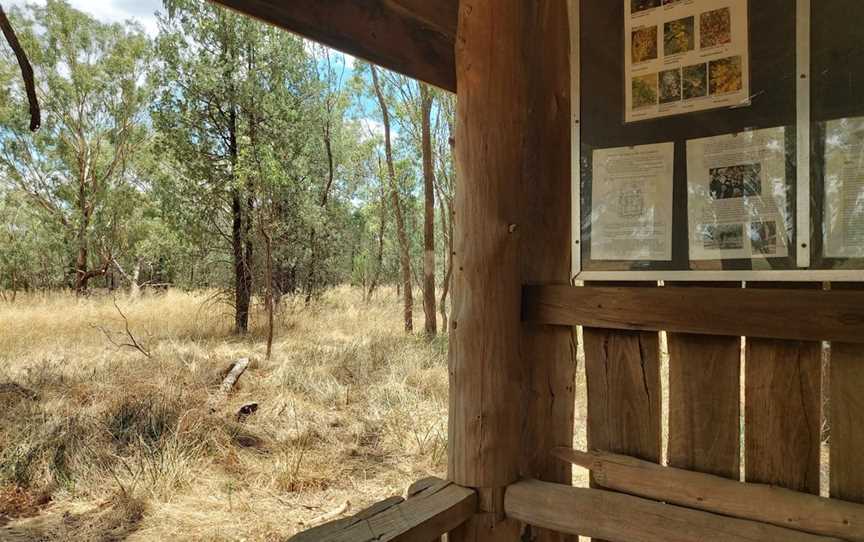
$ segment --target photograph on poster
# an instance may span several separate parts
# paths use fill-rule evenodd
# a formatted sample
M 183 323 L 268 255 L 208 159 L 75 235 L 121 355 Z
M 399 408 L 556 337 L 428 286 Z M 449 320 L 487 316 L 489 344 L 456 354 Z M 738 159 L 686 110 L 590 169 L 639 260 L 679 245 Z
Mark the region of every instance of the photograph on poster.
M 743 75 L 741 57 L 736 56 L 727 58 L 711 61 L 709 65 L 710 83 L 710 95 L 716 95 L 727 94 L 740 92 L 743 87 Z
M 680 101 L 682 97 L 682 91 L 681 72 L 677 69 L 660 72 L 659 77 L 659 99 L 661 104 L 665 104 Z
M 826 123 L 825 132 L 825 150 L 824 225 L 823 229 L 824 243 L 824 256 L 831 258 L 864 258 L 864 117 L 833 120 Z
M 744 224 L 712 224 L 706 225 L 703 240 L 705 250 L 738 250 L 744 247 Z
M 651 60 L 656 60 L 658 57 L 658 28 L 655 26 L 636 28 L 632 33 L 632 60 L 633 64 L 637 64 Z
M 664 26 L 664 55 L 671 56 L 681 54 L 694 50 L 695 46 L 695 26 L 694 17 L 691 16 L 677 20 L 666 22 Z
M 592 155 L 593 163 L 591 229 L 591 259 L 598 261 L 670 261 L 672 257 L 672 218 L 674 155 L 674 143 L 666 143 L 640 146 L 595 150 Z
M 714 168 L 710 170 L 710 191 L 712 198 L 716 200 L 723 199 L 762 196 L 761 169 L 761 164 L 757 163 Z
M 773 257 L 777 254 L 778 240 L 778 234 L 777 223 L 773 221 L 768 221 L 764 222 L 755 222 L 750 224 L 750 239 L 752 247 L 754 253 Z
M 691 66 L 684 67 L 682 71 L 683 87 L 683 100 L 702 98 L 708 95 L 708 80 L 707 76 L 708 72 L 707 65 L 703 63 Z
M 790 234 L 785 225 L 792 222 L 787 205 L 786 136 L 784 128 L 772 128 L 687 141 L 688 217 L 691 261 L 737 259 L 761 259 L 788 256 Z
M 746 106 L 750 104 L 748 0 L 716 0 L 651 2 L 635 0 L 625 0 L 625 122 L 635 122 L 720 108 Z
M 728 7 L 715 10 L 701 14 L 700 19 L 700 47 L 706 49 L 731 43 L 732 39 L 732 26 L 731 11 Z
M 649 74 L 633 78 L 632 86 L 632 93 L 633 97 L 632 104 L 634 109 L 637 109 L 654 106 L 658 103 L 658 89 L 657 74 Z
M 660 0 L 629 0 L 630 4 L 630 9 L 632 14 L 636 14 L 641 12 L 659 7 L 661 4 Z

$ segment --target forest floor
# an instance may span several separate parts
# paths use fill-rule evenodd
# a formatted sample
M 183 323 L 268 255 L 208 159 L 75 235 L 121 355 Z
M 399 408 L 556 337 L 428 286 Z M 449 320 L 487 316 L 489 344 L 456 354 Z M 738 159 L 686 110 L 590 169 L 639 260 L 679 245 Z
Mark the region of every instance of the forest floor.
M 400 303 L 393 291 L 381 291 L 367 304 L 358 290 L 345 287 L 332 290 L 307 307 L 301 300 L 286 300 L 279 314 L 272 360 L 264 361 L 265 343 L 262 315 L 256 313 L 251 334 L 242 340 L 231 335 L 231 310 L 203 293 L 166 292 L 131 301 L 119 295 L 116 301 L 128 319 L 130 331 L 151 355 L 111 344 L 126 342 L 125 323 L 107 294 L 79 300 L 70 295 L 21 296 L 13 303 L 0 304 L 0 525 L 0 541 L 123 540 L 281 541 L 334 511 L 355 512 L 373 502 L 403 492 L 413 480 L 446 472 L 447 396 L 446 337 L 431 341 L 403 334 Z M 233 360 L 249 356 L 253 362 L 232 393 L 212 414 L 209 406 Z M 241 423 L 235 417 L 241 405 L 257 402 L 260 410 Z

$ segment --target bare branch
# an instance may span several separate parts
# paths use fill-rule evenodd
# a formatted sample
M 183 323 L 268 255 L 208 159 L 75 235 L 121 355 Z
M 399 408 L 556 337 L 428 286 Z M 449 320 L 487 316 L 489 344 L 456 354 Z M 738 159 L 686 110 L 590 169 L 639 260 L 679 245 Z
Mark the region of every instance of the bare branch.
M 0 8 L 0 28 L 3 32 L 18 61 L 22 74 L 30 106 L 30 113 L 31 119 L 30 126 L 30 130 L 34 132 L 38 130 L 41 125 L 41 113 L 35 88 L 34 73 L 31 65 L 25 51 L 24 51 L 12 26 L 1 5 Z

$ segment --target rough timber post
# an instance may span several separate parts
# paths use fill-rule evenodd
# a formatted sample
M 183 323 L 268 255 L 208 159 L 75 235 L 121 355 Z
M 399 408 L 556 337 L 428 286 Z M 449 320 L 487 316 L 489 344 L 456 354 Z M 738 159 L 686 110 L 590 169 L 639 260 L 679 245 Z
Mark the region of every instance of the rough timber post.
M 550 460 L 551 447 L 572 445 L 574 363 L 569 329 L 563 328 L 523 327 L 520 321 L 521 287 L 524 282 L 567 283 L 569 267 L 570 195 L 568 32 L 566 2 L 559 0 L 461 0 L 456 48 L 458 102 L 457 111 L 456 159 L 459 182 L 456 199 L 456 231 L 453 320 L 451 324 L 449 478 L 458 484 L 479 489 L 481 513 L 449 538 L 454 542 L 495 540 L 504 542 L 520 540 L 520 525 L 503 519 L 503 490 L 522 474 L 569 484 L 569 469 Z

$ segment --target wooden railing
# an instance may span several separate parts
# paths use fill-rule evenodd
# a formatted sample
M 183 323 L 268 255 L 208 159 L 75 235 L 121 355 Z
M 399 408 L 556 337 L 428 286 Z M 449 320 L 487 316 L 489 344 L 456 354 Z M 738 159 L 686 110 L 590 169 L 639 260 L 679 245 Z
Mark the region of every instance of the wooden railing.
M 527 286 L 523 291 L 523 320 L 531 326 L 584 326 L 588 398 L 588 447 L 606 450 L 588 453 L 561 447 L 548 452 L 560 461 L 591 470 L 592 488 L 580 488 L 528 479 L 508 486 L 502 503 L 507 518 L 546 530 L 615 542 L 778 541 L 864 541 L 864 400 L 864 290 L 837 286 L 827 291 L 819 285 L 782 285 L 778 288 L 676 285 L 643 289 L 631 286 Z M 408 499 L 394 498 L 356 515 L 296 536 L 292 542 L 342 542 L 432 541 L 466 523 L 479 508 L 475 491 L 434 479 L 413 485 Z M 831 366 L 831 498 L 820 497 L 820 429 L 823 392 L 821 364 Z M 660 331 L 669 332 L 669 467 L 660 465 Z M 746 374 L 744 426 L 745 446 L 741 446 L 741 372 Z M 747 350 L 742 352 L 740 337 L 746 337 Z M 823 350 L 824 341 L 831 341 L 831 351 Z

